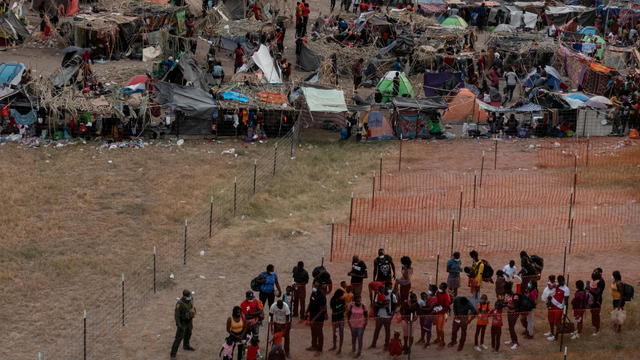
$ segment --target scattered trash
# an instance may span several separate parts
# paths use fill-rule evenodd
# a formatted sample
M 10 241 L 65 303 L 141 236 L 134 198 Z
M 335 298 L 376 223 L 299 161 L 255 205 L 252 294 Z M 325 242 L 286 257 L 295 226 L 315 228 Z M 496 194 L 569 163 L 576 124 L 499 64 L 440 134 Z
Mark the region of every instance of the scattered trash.
M 182 139 L 180 139 L 176 141 L 176 143 L 178 146 L 182 146 L 184 144 L 184 140 Z
M 114 162 L 111 160 L 106 161 L 110 164 L 111 164 Z
M 199 256 L 204 256 L 205 255 L 205 251 L 203 250 L 201 250 L 199 254 L 201 255 Z
M 172 272 L 169 276 L 170 279 L 175 279 L 175 276 Z
M 560 147 L 561 146 L 559 142 L 554 142 L 553 146 L 556 147 Z
M 203 275 L 199 275 L 199 278 L 201 279 L 205 279 L 207 278 Z
M 141 139 L 134 139 L 136 140 L 118 142 L 108 143 L 104 143 L 96 147 L 96 150 L 102 150 L 106 149 L 113 150 L 120 148 L 144 148 L 150 144 Z
M 235 148 L 229 148 L 231 149 L 224 150 L 220 153 L 223 155 L 227 154 L 230 155 L 235 155 Z
M 220 279 L 226 279 L 226 276 L 224 275 L 218 275 L 217 277 Z

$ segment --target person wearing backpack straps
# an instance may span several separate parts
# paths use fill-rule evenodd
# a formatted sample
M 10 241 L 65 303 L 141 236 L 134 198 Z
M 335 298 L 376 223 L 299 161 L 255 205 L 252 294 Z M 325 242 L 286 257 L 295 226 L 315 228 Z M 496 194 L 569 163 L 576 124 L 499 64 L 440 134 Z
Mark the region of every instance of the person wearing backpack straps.
M 520 300 L 521 294 L 514 293 L 512 290 L 512 286 L 513 284 L 509 282 L 505 284 L 505 297 L 504 299 L 507 305 L 508 310 L 507 313 L 508 325 L 510 337 L 510 340 L 506 341 L 504 345 L 511 345 L 511 350 L 517 350 L 519 346 L 517 335 L 515 330 L 515 326 L 520 315 L 519 309 L 520 307 Z
M 275 271 L 274 265 L 270 264 L 266 266 L 266 271 L 260 274 L 263 279 L 262 283 L 260 285 L 259 299 L 263 305 L 270 307 L 275 303 L 275 298 L 281 296 L 281 288 L 278 279 L 278 277 Z
M 617 333 L 621 332 L 622 326 L 626 317 L 624 310 L 625 300 L 623 296 L 624 287 L 625 285 L 622 281 L 621 275 L 619 271 L 614 271 L 612 274 L 612 278 L 613 282 L 611 286 L 613 305 L 612 318 L 614 325 L 614 331 Z
M 595 336 L 599 334 L 601 321 L 600 316 L 602 304 L 602 297 L 605 287 L 605 282 L 602 276 L 602 268 L 595 268 L 591 275 L 591 281 L 587 283 L 587 287 L 589 292 L 593 297 L 593 303 L 590 308 L 592 325 L 594 328 L 594 333 L 591 335 Z
M 472 260 L 471 273 L 470 272 L 469 285 L 472 299 L 477 302 L 479 295 L 484 270 L 484 266 L 483 262 L 479 259 L 479 255 L 477 251 L 473 250 L 469 253 Z
M 591 295 L 585 290 L 585 286 L 583 280 L 577 280 L 576 283 L 576 291 L 573 298 L 571 302 L 571 306 L 573 310 L 573 314 L 576 325 L 576 330 L 572 334 L 571 339 L 574 340 L 579 338 L 582 333 L 583 328 L 583 324 L 584 314 L 589 307 L 589 298 L 593 299 Z
M 521 323 L 526 330 L 524 331 L 523 335 L 528 339 L 532 339 L 534 334 L 534 326 L 535 322 L 534 318 L 535 308 L 537 303 L 537 299 L 539 295 L 537 287 L 537 282 L 534 280 L 530 280 L 527 284 L 522 286 L 523 292 L 523 296 L 526 296 L 530 301 L 531 306 L 532 306 L 531 310 L 526 312 L 521 315 Z

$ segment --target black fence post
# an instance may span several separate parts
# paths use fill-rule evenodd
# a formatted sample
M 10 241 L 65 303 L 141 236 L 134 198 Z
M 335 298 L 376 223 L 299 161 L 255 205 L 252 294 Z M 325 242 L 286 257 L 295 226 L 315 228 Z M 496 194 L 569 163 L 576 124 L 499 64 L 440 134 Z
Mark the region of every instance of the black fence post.
M 452 217 L 451 230 L 451 256 L 453 256 L 454 249 L 455 223 L 455 217 Z
M 371 208 L 374 208 L 375 204 L 375 188 L 376 190 L 375 183 L 375 172 L 372 178 L 372 193 L 371 204 Z
M 211 196 L 210 201 L 210 207 L 209 226 L 209 238 L 213 237 L 212 236 L 213 222 L 213 196 Z
M 573 235 L 574 225 L 574 218 L 573 213 L 570 220 L 569 235 L 569 242 L 568 253 L 571 254 L 572 244 Z
M 254 160 L 253 169 L 253 193 L 255 196 L 256 190 L 257 172 L 257 160 Z
M 399 156 L 398 165 L 398 169 L 399 173 L 401 171 L 402 155 L 402 136 L 401 134 L 399 145 Z
M 565 276 L 566 268 L 566 263 L 567 251 L 567 247 L 566 244 L 564 248 L 563 263 L 563 271 L 562 269 L 563 276 Z
M 351 193 L 350 208 L 349 222 L 348 229 L 348 235 L 351 235 L 352 214 L 353 212 L 353 198 L 354 194 L 353 192 Z
M 84 310 L 83 315 L 83 360 L 87 360 L 87 312 L 88 311 Z
M 482 155 L 481 161 L 480 178 L 479 185 L 480 189 L 482 187 L 483 179 L 483 174 L 485 158 L 485 153 L 483 150 Z
M 122 314 L 122 325 L 124 328 L 125 324 L 125 278 L 124 273 L 122 273 L 121 280 L 121 298 L 122 306 L 121 310 Z
M 155 245 L 153 248 L 153 287 L 154 295 L 157 291 L 157 286 L 156 278 L 157 270 L 156 272 L 157 262 L 157 249 Z
M 476 193 L 477 179 L 477 175 L 474 174 L 474 178 L 473 195 L 473 207 L 475 210 L 476 206 Z
M 498 145 L 498 140 L 496 137 L 495 141 L 494 152 L 494 170 L 497 170 L 497 163 Z
M 234 177 L 234 181 L 233 200 L 233 217 L 237 216 L 236 215 L 237 207 L 237 177 Z
M 278 143 L 275 143 L 274 149 L 274 153 L 273 170 L 273 176 L 275 176 L 276 175 L 277 161 Z
M 436 259 L 436 263 L 435 280 L 435 284 L 438 285 L 439 270 L 440 254 L 441 253 L 437 253 Z
M 461 189 L 460 193 L 458 215 L 458 222 L 457 231 L 460 232 L 461 226 L 461 219 L 463 200 L 463 190 Z
M 184 232 L 183 251 L 183 265 L 186 265 L 187 261 L 187 246 L 188 226 L 188 221 L 189 220 L 185 219 L 184 228 Z
M 382 188 L 382 173 L 383 159 L 381 155 L 379 162 L 379 189 L 381 192 Z

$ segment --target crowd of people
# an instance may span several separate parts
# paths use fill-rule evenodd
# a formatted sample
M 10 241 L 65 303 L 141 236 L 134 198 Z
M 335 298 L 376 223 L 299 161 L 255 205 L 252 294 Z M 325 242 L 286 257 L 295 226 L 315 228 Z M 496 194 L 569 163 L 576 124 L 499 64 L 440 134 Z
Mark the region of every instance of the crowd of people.
M 284 359 L 290 356 L 290 333 L 294 317 L 310 326 L 311 344 L 306 350 L 320 355 L 325 349 L 324 324 L 330 322 L 331 353 L 342 354 L 346 327 L 351 331 L 351 355 L 359 358 L 364 352 L 364 334 L 371 321 L 374 328 L 369 349 L 376 349 L 383 330 L 382 349 L 394 358 L 407 354 L 416 346 L 426 348 L 432 345 L 440 350 L 447 347 L 463 351 L 468 329 L 475 319 L 474 350 L 499 352 L 503 341 L 501 337 L 503 325 L 508 328 L 508 337 L 504 344 L 514 351 L 521 347 L 516 324 L 521 323 L 523 338 L 532 339 L 540 330 L 536 330 L 534 314 L 546 310 L 547 325 L 542 336 L 549 341 L 557 341 L 563 333 L 575 341 L 585 333 L 585 320 L 590 314 L 593 337 L 602 331 L 601 310 L 605 307 L 603 296 L 607 290 L 603 268 L 594 269 L 589 280 L 575 280 L 573 289 L 569 288 L 567 275 L 547 275 L 545 286 L 539 286 L 545 261 L 541 257 L 521 251 L 518 268 L 514 259 L 494 273 L 493 267 L 474 250 L 469 253 L 469 265 L 464 267 L 460 252 L 454 252 L 446 264 L 447 281 L 427 285 L 426 289 L 412 282 L 413 264 L 409 256 L 400 257 L 400 270 L 390 255 L 380 248 L 377 257 L 373 260 L 372 277 L 365 290 L 365 281 L 370 278 L 367 264 L 357 256 L 353 256 L 348 280 L 341 281 L 334 291 L 331 275 L 324 266 L 317 266 L 310 274 L 301 260 L 292 268 L 290 283 L 281 291 L 280 279 L 271 263 L 251 283 L 251 290 L 246 291 L 245 300 L 233 308 L 226 322 L 227 336 L 220 350 L 220 357 L 226 360 L 258 359 L 260 355 L 260 333 L 266 331 L 268 359 Z M 177 330 L 171 353 L 173 359 L 181 343 L 186 351 L 194 351 L 189 342 L 196 312 L 190 291 L 185 289 L 176 306 L 175 315 Z M 612 271 L 609 289 L 613 307 L 612 316 L 613 331 L 620 332 L 625 320 L 624 304 L 633 298 L 633 286 L 624 282 L 619 271 Z M 459 294 L 466 275 L 470 296 Z M 400 325 L 400 331 L 391 332 L 394 318 Z M 452 323 L 449 336 L 444 335 L 447 322 Z M 311 293 L 307 298 L 307 286 L 311 284 Z M 487 327 L 490 336 L 485 342 Z

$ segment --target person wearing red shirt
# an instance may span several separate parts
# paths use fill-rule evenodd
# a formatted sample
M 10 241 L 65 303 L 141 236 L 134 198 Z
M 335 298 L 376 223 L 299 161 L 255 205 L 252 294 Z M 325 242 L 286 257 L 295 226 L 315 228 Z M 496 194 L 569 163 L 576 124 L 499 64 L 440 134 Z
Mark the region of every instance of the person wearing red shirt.
M 428 291 L 420 294 L 421 298 L 418 302 L 418 313 L 421 331 L 420 339 L 417 343 L 424 342 L 424 347 L 426 348 L 430 345 L 432 332 L 432 326 L 435 318 L 433 309 L 437 304 L 436 294 L 438 291 L 437 285 L 430 285 Z M 424 339 L 426 334 L 426 340 Z
M 447 291 L 447 284 L 443 282 L 440 286 L 436 295 L 436 305 L 433 310 L 436 315 L 436 330 L 437 336 L 435 341 L 440 349 L 444 348 L 445 344 L 444 333 L 445 315 L 450 311 L 451 299 L 450 295 Z
M 368 286 L 369 290 L 370 304 L 372 307 L 375 299 L 375 296 L 378 292 L 380 288 L 384 287 L 385 282 L 379 281 L 371 281 Z
M 238 44 L 236 49 L 234 51 L 235 60 L 234 63 L 234 74 L 236 73 L 239 68 L 243 66 L 244 61 L 243 57 L 244 53 L 244 49 L 242 48 L 241 44 Z
M 490 310 L 489 315 L 491 319 L 491 347 L 494 352 L 498 352 L 500 347 L 501 329 L 503 325 L 503 316 L 502 318 L 504 303 L 502 300 L 497 300 L 494 309 Z
M 549 296 L 547 300 L 548 314 L 548 321 L 550 325 L 551 333 L 547 338 L 550 342 L 556 340 L 560 329 L 560 325 L 562 318 L 570 293 L 568 288 L 565 284 L 564 276 L 560 275 L 556 277 L 558 284 L 553 294 Z
M 262 302 L 260 300 L 256 299 L 253 292 L 249 290 L 246 293 L 246 299 L 242 302 L 240 306 L 242 314 L 246 322 L 248 332 L 252 332 L 254 336 L 257 336 L 259 332 L 260 321 L 263 319 L 264 315 Z
M 303 6 L 304 5 L 297 1 L 296 6 L 295 12 L 296 26 L 296 37 L 301 37 L 302 31 L 302 16 Z
M 250 8 L 251 10 L 254 14 L 255 19 L 260 21 L 261 20 L 261 14 L 262 10 L 260 6 L 256 3 L 254 3 Z
M 390 340 L 388 350 L 393 359 L 398 359 L 400 355 L 401 356 L 403 351 L 402 346 L 402 344 L 400 338 L 400 332 L 395 331 L 393 339 Z
M 301 36 L 306 36 L 309 17 L 310 15 L 310 8 L 308 3 L 304 1 L 303 1 L 301 5 L 302 7 L 301 12 L 302 10 L 302 31 Z

